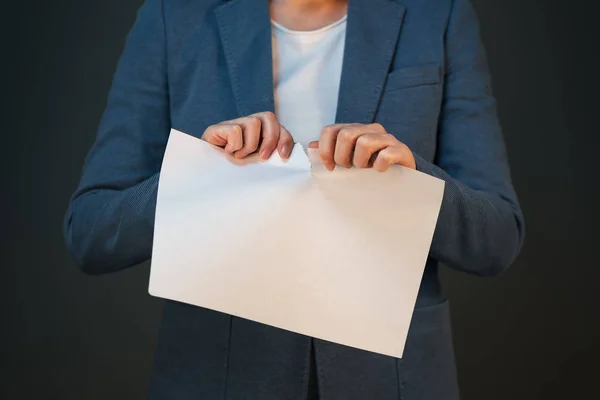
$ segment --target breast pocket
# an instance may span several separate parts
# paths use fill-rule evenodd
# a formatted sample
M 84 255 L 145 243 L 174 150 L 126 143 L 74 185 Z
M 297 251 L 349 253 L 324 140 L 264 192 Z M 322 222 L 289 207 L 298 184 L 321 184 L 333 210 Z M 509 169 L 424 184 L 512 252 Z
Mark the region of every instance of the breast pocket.
M 441 83 L 441 67 L 436 63 L 432 63 L 416 66 L 402 67 L 393 71 L 388 74 L 384 90 L 386 92 L 397 90 L 405 88 L 426 85 L 433 85 Z
M 442 67 L 436 63 L 432 63 L 398 68 L 388 74 L 376 117 L 376 121 L 382 124 L 386 129 L 390 133 L 406 144 L 414 151 L 425 157 L 434 157 L 437 129 L 442 96 Z

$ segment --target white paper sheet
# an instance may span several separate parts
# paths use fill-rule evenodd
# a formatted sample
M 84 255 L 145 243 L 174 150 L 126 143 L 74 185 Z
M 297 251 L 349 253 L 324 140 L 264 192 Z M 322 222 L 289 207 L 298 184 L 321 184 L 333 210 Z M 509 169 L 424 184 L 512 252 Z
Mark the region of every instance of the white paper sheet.
M 308 158 L 301 145 L 296 145 L 289 160 L 285 163 L 276 153 L 266 162 L 254 157 L 237 161 L 221 150 L 197 138 L 172 129 L 164 158 L 159 184 L 149 291 L 151 295 L 200 306 L 306 335 L 390 356 L 401 357 L 420 283 L 443 196 L 443 181 L 407 168 L 394 166 L 384 173 L 368 169 L 347 169 L 339 167 L 332 172 L 326 170 L 315 151 L 310 148 Z

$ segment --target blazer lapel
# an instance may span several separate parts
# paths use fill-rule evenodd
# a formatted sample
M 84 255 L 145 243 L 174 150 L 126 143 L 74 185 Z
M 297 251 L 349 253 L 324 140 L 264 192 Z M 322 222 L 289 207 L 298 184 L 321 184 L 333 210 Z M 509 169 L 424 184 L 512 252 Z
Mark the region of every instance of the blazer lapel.
M 258 112 L 267 111 L 274 111 L 274 97 L 272 63 L 272 42 L 270 16 L 268 1 L 242 0 L 231 0 L 219 6 L 215 11 L 218 23 L 222 44 L 227 62 L 228 70 L 239 116 L 244 116 Z
M 336 118 L 336 122 L 372 123 L 381 96 L 384 83 L 392 61 L 405 11 L 405 7 L 395 0 L 349 0 L 346 39 Z M 272 39 L 268 1 L 244 0 L 231 0 L 217 7 L 215 11 L 238 114 L 242 116 L 263 111 L 274 111 L 274 96 L 272 58 Z
M 387 74 L 389 70 L 396 46 L 406 7 L 394 0 L 349 0 L 346 39 L 336 118 L 336 123 L 372 123 L 380 99 Z

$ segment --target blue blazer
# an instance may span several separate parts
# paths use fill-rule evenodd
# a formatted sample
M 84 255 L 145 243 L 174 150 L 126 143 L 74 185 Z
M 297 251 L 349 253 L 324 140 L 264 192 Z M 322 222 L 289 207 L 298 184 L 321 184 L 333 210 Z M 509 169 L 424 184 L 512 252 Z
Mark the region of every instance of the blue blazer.
M 414 151 L 418 170 L 446 181 L 445 193 L 404 354 L 401 360 L 322 341 L 189 305 L 167 301 L 148 396 L 157 399 L 306 399 L 309 353 L 314 349 L 320 397 L 327 400 L 377 399 L 450 400 L 459 398 L 451 339 L 448 305 L 440 290 L 437 274 L 438 263 L 475 275 L 488 276 L 502 273 L 518 255 L 523 239 L 523 218 L 512 184 L 476 18 L 468 0 L 349 0 L 347 34 L 336 120 L 340 122 L 379 123 Z M 95 142 L 87 158 L 80 183 L 71 200 L 65 221 L 66 243 L 78 265 L 89 274 L 103 274 L 132 266 L 150 259 L 159 170 L 171 127 L 199 137 L 208 125 L 261 111 L 274 110 L 271 41 L 268 1 L 262 0 L 146 0 L 127 39 Z

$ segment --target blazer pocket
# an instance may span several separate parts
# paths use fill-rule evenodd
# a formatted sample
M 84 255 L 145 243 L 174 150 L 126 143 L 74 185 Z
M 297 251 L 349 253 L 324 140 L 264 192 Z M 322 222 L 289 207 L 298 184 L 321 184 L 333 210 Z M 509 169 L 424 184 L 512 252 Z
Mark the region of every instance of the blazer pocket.
M 435 63 L 414 66 L 402 67 L 389 73 L 386 80 L 384 91 L 390 91 L 417 86 L 438 84 L 441 83 L 442 77 L 441 65 Z
M 402 400 L 417 400 L 421 399 L 434 400 L 459 400 L 460 398 L 452 339 L 449 302 L 445 300 L 440 303 L 415 309 L 412 317 L 403 355 L 401 359 L 397 359 L 397 370 Z

